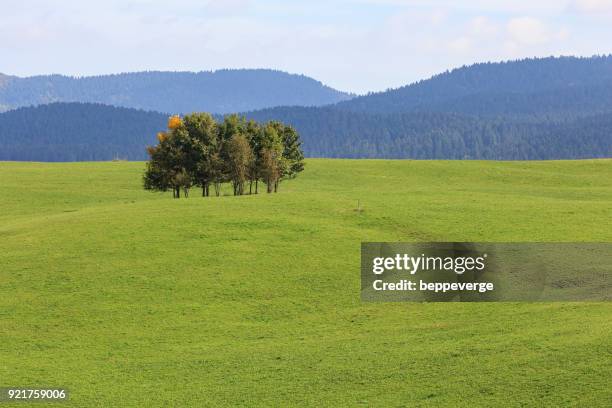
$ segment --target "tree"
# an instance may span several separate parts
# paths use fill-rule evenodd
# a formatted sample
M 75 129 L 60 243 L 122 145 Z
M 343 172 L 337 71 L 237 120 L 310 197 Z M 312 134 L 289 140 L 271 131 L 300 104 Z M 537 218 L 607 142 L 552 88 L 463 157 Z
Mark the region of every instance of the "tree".
M 280 174 L 276 152 L 267 148 L 263 148 L 261 156 L 261 173 L 265 183 L 267 187 L 267 193 L 271 193 L 273 190 L 273 186 L 276 186 L 276 182 L 279 178 Z
M 199 156 L 198 142 L 191 138 L 184 124 L 182 124 L 170 131 L 169 141 L 172 160 L 172 166 L 173 182 L 175 187 L 180 196 L 180 188 L 184 189 L 185 197 L 188 197 L 189 190 L 194 183 L 196 173 L 198 166 Z
M 210 193 L 209 188 L 210 184 L 215 182 L 215 157 L 219 152 L 219 146 L 218 127 L 216 122 L 210 114 L 206 113 L 193 113 L 183 118 L 184 126 L 193 142 L 197 161 L 194 177 L 197 183 L 202 189 L 202 196 L 209 196 Z
M 147 148 L 150 158 L 144 177 L 144 185 L 146 189 L 161 191 L 166 191 L 172 188 L 174 198 L 180 198 L 180 192 L 183 188 L 186 198 L 193 183 L 193 176 L 197 167 L 197 150 L 185 127 L 182 123 L 178 124 L 175 117 L 171 117 L 169 121 L 169 131 L 158 133 L 158 146 Z
M 147 151 L 150 157 L 144 176 L 144 185 L 145 189 L 164 192 L 172 188 L 174 198 L 178 198 L 178 193 L 173 182 L 174 172 L 175 165 L 171 148 L 171 144 L 169 140 L 169 134 L 165 132 L 160 132 L 157 137 L 159 144 L 154 147 L 148 147 Z
M 227 154 L 228 152 L 227 170 L 233 186 L 234 195 L 242 195 L 244 192 L 244 184 L 247 179 L 249 170 L 253 161 L 253 154 L 246 137 L 240 134 L 236 134 L 227 142 Z
M 300 172 L 304 170 L 304 155 L 301 149 L 301 143 L 299 135 L 294 128 L 277 121 L 270 122 L 280 136 L 283 146 L 283 151 L 282 155 L 284 159 L 284 166 L 281 176 L 282 179 L 290 179 L 295 177 Z
M 222 142 L 226 142 L 230 140 L 234 135 L 239 134 L 246 134 L 246 119 L 237 115 L 238 114 L 233 114 L 225 116 L 223 121 L 219 125 L 219 137 Z
M 176 172 L 173 177 L 173 182 L 176 187 L 177 185 L 177 195 L 180 195 L 180 192 L 179 188 L 183 188 L 185 198 L 189 198 L 189 192 L 193 182 L 192 180 L 192 176 L 187 172 L 185 168 L 182 168 Z
M 146 165 L 146 170 L 143 178 L 144 184 L 144 188 L 148 190 L 160 191 L 164 192 L 168 190 L 171 184 L 170 182 L 171 176 L 168 168 L 165 164 L 165 160 L 164 155 L 168 153 L 162 149 L 160 145 L 156 147 L 148 147 L 147 151 L 149 152 L 150 158 Z
M 288 162 L 286 171 L 283 177 L 288 178 L 295 178 L 297 174 L 303 171 L 305 166 L 304 159 L 304 154 L 301 148 L 301 141 L 298 133 L 292 126 L 284 126 L 283 139 L 284 150 L 283 155 Z
M 255 183 L 255 193 L 258 194 L 258 182 L 261 176 L 260 171 L 261 166 L 262 136 L 262 128 L 256 121 L 251 120 L 247 122 L 245 130 L 245 135 L 249 143 L 253 157 L 250 164 L 247 177 L 249 181 L 249 194 L 253 194 L 253 183 Z
M 270 193 L 274 190 L 276 192 L 278 188 L 278 181 L 283 172 L 284 162 L 282 155 L 283 151 L 283 147 L 282 140 L 278 132 L 274 123 L 267 123 L 262 132 L 261 149 L 261 156 L 260 171 L 265 183 L 267 187 L 267 192 Z
M 232 181 L 232 176 L 229 170 L 232 167 L 227 164 L 230 162 L 230 147 L 229 143 L 235 135 L 244 134 L 246 129 L 246 122 L 244 118 L 234 114 L 225 116 L 223 120 L 218 126 L 219 147 L 219 157 L 221 166 L 217 168 L 218 183 L 228 182 Z

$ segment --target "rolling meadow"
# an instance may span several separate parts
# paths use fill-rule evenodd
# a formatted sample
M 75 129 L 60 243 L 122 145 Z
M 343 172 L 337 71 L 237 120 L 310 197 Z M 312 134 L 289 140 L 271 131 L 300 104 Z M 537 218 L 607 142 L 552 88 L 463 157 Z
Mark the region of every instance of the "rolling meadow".
M 585 406 L 608 406 L 611 401 L 612 305 L 608 303 L 361 303 L 360 298 L 360 243 L 364 241 L 612 242 L 612 160 L 525 162 L 349 160 L 309 159 L 304 172 L 293 180 L 283 181 L 277 194 L 233 196 L 227 185 L 224 196 L 203 198 L 196 188 L 187 199 L 142 190 L 143 162 L 32 163 L 0 162 L 0 386 L 65 387 L 71 391 L 68 406 Z

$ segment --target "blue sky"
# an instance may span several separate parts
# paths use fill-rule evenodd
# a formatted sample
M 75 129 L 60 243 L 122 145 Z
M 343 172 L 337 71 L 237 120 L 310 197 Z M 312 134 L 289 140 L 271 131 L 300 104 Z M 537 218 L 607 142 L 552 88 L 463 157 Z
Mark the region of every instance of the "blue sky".
M 339 89 L 360 93 L 400 86 L 464 64 L 538 56 L 612 54 L 612 0 L 516 0 L 512 1 L 388 0 L 309 0 L 305 1 L 277 0 L 107 0 L 103 1 L 45 0 L 4 0 L 0 17 L 0 72 L 22 76 L 52 73 L 83 75 L 145 70 L 212 70 L 222 68 L 272 68 L 308 75 Z

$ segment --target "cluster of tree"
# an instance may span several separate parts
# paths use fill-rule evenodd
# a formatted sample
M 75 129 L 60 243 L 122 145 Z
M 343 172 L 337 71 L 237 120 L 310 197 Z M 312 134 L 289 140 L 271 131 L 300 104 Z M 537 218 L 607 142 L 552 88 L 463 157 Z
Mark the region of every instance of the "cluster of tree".
M 228 182 L 232 184 L 234 196 L 245 194 L 247 182 L 249 194 L 258 193 L 260 180 L 266 184 L 268 193 L 277 192 L 281 180 L 294 177 L 304 169 L 304 157 L 301 147 L 300 137 L 295 129 L 275 120 L 262 124 L 231 114 L 218 123 L 213 116 L 207 113 L 193 113 L 183 117 L 173 116 L 168 120 L 168 131 L 157 133 L 158 145 L 146 148 L 150 157 L 144 176 L 144 187 L 149 190 L 162 191 L 172 190 L 175 198 L 179 198 L 182 190 L 186 198 L 193 186 L 202 187 L 202 196 L 210 196 L 212 185 L 215 195 L 219 196 L 222 184 Z

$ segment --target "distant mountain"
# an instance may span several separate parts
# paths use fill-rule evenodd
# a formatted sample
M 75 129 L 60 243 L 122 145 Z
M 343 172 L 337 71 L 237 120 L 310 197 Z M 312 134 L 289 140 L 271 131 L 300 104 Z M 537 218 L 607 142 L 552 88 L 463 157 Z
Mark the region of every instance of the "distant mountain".
M 485 63 L 459 68 L 410 85 L 380 93 L 374 93 L 337 104 L 337 108 L 350 111 L 382 114 L 416 112 L 435 112 L 458 113 L 485 116 L 510 115 L 536 116 L 541 114 L 582 115 L 612 111 L 612 55 L 588 58 L 569 57 L 534 59 L 496 63 Z
M 2 94 L 3 90 L 11 80 L 15 79 L 14 78 L 0 73 L 0 94 Z M 6 105 L 3 104 L 1 98 L 0 99 L 0 112 L 6 111 L 6 110 L 10 109 L 10 106 Z
M 76 102 L 99 103 L 115 106 L 172 113 L 186 113 L 196 111 L 206 111 L 214 113 L 224 113 L 255 110 L 278 106 L 318 106 L 330 104 L 349 99 L 351 95 L 332 89 L 313 79 L 302 75 L 294 75 L 279 71 L 259 69 L 245 69 L 241 70 L 222 70 L 211 72 L 144 72 L 76 78 L 58 75 L 38 76 L 23 78 L 0 75 L 0 110 L 58 102 Z
M 492 159 L 501 160 L 564 159 L 612 157 L 612 113 L 591 116 L 559 122 L 523 122 L 500 119 L 487 119 L 444 113 L 367 114 L 340 110 L 328 107 L 318 108 L 292 108 L 273 109 L 249 113 L 248 117 L 262 121 L 277 119 L 294 125 L 302 136 L 305 153 L 310 157 L 445 159 Z M 0 114 L 0 160 L 55 161 L 75 161 L 110 160 L 116 157 L 131 160 L 142 160 L 146 158 L 145 147 L 156 143 L 155 134 L 166 127 L 167 115 L 158 113 L 95 104 L 58 103 L 49 105 L 19 109 Z
M 1 73 L 0 74 L 0 88 L 2 88 L 9 80 L 14 79 L 14 77 L 8 76 Z
M 612 157 L 612 56 L 587 58 L 548 58 L 501 63 L 479 64 L 454 70 L 403 88 L 356 98 L 327 106 L 311 107 L 274 107 L 250 111 L 243 115 L 260 121 L 279 120 L 294 126 L 302 135 L 305 154 L 312 157 L 523 160 L 540 159 L 566 159 Z M 118 155 L 135 160 L 145 159 L 144 146 L 155 142 L 154 134 L 165 127 L 167 115 L 98 105 L 55 104 L 36 108 L 21 109 L 0 114 L 0 160 L 108 160 Z M 143 82 L 150 94 L 176 92 L 178 88 L 163 89 L 161 82 Z M 175 107 L 197 94 L 184 88 L 185 95 L 172 93 Z M 15 78 L 0 77 L 0 94 L 11 88 Z M 259 89 L 247 95 L 255 103 L 261 87 L 254 79 L 253 88 Z M 149 73 L 139 75 L 151 79 L 168 74 Z M 254 77 L 271 74 L 267 71 L 252 71 Z M 157 97 L 151 97 L 152 103 L 171 103 Z M 200 74 L 172 74 L 192 79 Z M 232 99 L 220 91 L 216 100 Z M 195 108 L 184 111 L 201 110 L 215 111 L 214 109 Z M 60 77 L 59 81 L 82 81 Z M 100 92 L 116 89 L 101 87 Z M 232 76 L 232 70 L 223 73 Z

